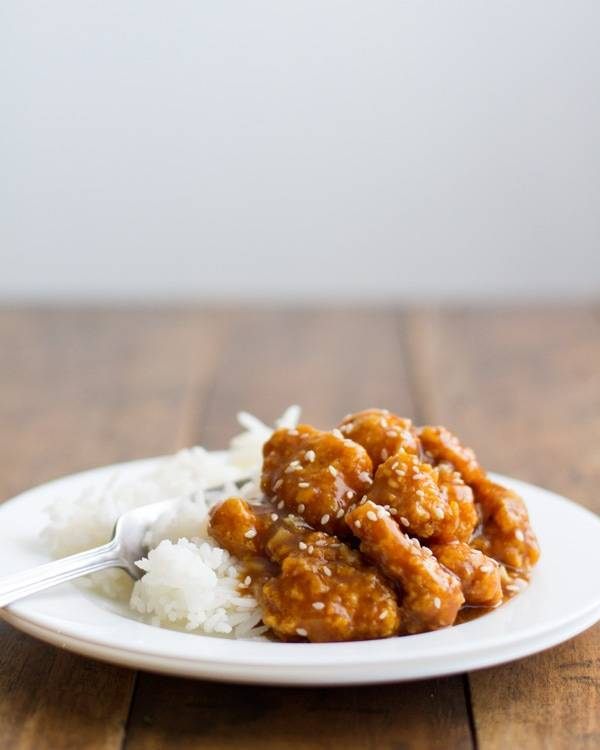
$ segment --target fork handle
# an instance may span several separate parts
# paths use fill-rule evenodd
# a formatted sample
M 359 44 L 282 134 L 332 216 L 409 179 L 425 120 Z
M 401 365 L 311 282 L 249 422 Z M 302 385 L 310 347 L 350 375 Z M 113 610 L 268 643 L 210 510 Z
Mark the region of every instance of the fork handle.
M 19 599 L 78 577 L 112 567 L 118 567 L 122 565 L 118 544 L 114 540 L 105 545 L 60 559 L 25 571 L 0 578 L 0 609 Z

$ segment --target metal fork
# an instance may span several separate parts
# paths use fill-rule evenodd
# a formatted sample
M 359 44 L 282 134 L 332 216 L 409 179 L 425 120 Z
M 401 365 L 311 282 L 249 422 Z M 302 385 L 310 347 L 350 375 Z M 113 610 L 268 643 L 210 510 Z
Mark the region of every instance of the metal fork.
M 174 507 L 182 498 L 175 498 L 146 505 L 123 514 L 117 521 L 111 541 L 104 545 L 48 563 L 26 571 L 0 578 L 0 609 L 19 599 L 76 578 L 105 569 L 114 567 L 123 569 L 135 580 L 140 579 L 144 572 L 135 565 L 148 551 L 144 541 L 147 532 L 163 513 Z M 239 480 L 235 485 L 240 486 L 246 480 Z

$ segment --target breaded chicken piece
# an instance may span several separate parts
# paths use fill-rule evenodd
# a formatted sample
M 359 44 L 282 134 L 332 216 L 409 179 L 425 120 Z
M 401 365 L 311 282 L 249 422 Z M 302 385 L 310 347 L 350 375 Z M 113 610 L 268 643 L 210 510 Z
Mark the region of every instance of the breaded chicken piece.
M 255 507 L 251 506 L 246 500 L 238 497 L 231 497 L 212 508 L 210 512 L 209 531 L 218 544 L 240 560 L 245 560 L 265 555 L 265 545 L 268 539 L 268 534 L 272 521 L 266 513 L 259 515 Z
M 339 431 L 324 432 L 307 425 L 300 425 L 294 429 L 278 429 L 265 444 L 263 451 L 264 459 L 261 486 L 266 495 L 282 510 L 284 506 L 293 513 L 301 516 L 312 526 L 340 536 L 348 535 L 343 516 L 348 506 L 362 496 L 372 484 L 372 466 L 370 458 L 363 447 L 343 437 Z
M 437 561 L 430 549 L 421 546 L 417 540 L 408 537 L 385 509 L 368 500 L 348 513 L 345 519 L 353 532 L 360 540 L 360 550 L 393 580 L 399 583 L 404 593 L 400 607 L 401 630 L 406 633 L 415 633 L 433 630 L 452 625 L 464 600 L 459 579 Z
M 442 427 L 432 427 L 426 426 L 419 431 L 422 446 L 435 463 L 448 462 L 460 473 L 465 483 L 472 488 L 476 504 L 480 507 L 483 526 L 483 532 L 471 540 L 471 544 L 490 556 L 519 571 L 527 572 L 535 565 L 539 557 L 539 545 L 532 529 L 525 504 L 518 494 L 490 480 L 481 466 L 472 450 L 461 445 L 458 438 Z
M 458 523 L 454 533 L 457 540 L 465 542 L 469 542 L 473 533 L 480 521 L 479 514 L 474 499 L 473 491 L 463 480 L 459 472 L 455 471 L 452 465 L 444 463 L 436 467 L 438 472 L 438 484 L 451 507 L 453 507 L 458 516 Z
M 287 554 L 281 563 L 281 573 L 267 582 L 262 590 L 263 620 L 281 639 L 306 638 L 313 642 L 361 640 L 388 637 L 397 633 L 400 621 L 398 604 L 392 587 L 375 568 L 364 563 L 358 554 L 328 535 L 316 532 L 313 538 L 306 539 L 306 547 Z
M 465 543 L 456 541 L 445 544 L 435 544 L 430 547 L 438 562 L 455 574 L 460 581 L 466 604 L 476 606 L 494 607 L 500 604 L 503 598 L 501 574 L 501 568 L 497 562 Z
M 408 453 L 419 454 L 419 442 L 413 427 L 411 420 L 402 418 L 386 410 L 376 409 L 371 409 L 348 415 L 340 424 L 339 428 L 344 436 L 363 446 L 371 458 L 374 472 L 380 464 L 402 449 Z
M 344 641 L 387 637 L 397 633 L 399 625 L 399 610 L 393 587 L 378 570 L 364 561 L 359 554 L 332 536 L 312 529 L 301 518 L 288 514 L 283 516 L 267 506 L 252 506 L 238 498 L 228 498 L 211 511 L 209 531 L 219 544 L 248 564 L 253 592 L 263 607 L 263 622 L 280 638 L 285 640 L 305 638 L 311 641 Z
M 473 486 L 475 497 L 481 508 L 483 519 L 483 534 L 472 540 L 471 544 L 490 556 L 519 571 L 527 572 L 535 565 L 539 558 L 540 552 L 538 541 L 532 529 L 525 503 L 517 493 L 486 478 L 477 481 Z
M 459 515 L 457 501 L 449 497 L 447 492 L 442 492 L 438 483 L 438 471 L 427 463 L 422 463 L 416 455 L 401 451 L 388 459 L 377 469 L 373 485 L 368 494 L 368 498 L 379 505 L 389 507 L 392 513 L 407 532 L 424 540 L 434 536 L 437 541 L 453 539 L 458 525 Z
M 485 476 L 485 472 L 480 466 L 472 449 L 462 446 L 458 438 L 444 427 L 424 426 L 417 431 L 424 451 L 432 458 L 434 464 L 445 462 L 452 464 L 461 475 L 464 481 L 470 485 L 475 481 Z

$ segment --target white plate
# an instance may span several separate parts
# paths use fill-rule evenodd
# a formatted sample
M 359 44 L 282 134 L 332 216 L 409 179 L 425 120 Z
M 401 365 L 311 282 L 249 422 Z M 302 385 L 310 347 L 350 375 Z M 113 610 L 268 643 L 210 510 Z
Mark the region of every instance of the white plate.
M 192 677 L 240 682 L 295 685 L 331 685 L 376 683 L 446 675 L 498 664 L 529 655 L 562 642 L 594 624 L 600 617 L 600 587 L 597 580 L 600 567 L 600 519 L 572 502 L 540 488 L 500 476 L 498 480 L 520 492 L 527 503 L 543 552 L 528 589 L 500 608 L 479 619 L 440 631 L 406 637 L 362 642 L 327 644 L 290 644 L 262 641 L 236 641 L 159 629 L 135 620 L 127 611 L 70 583 L 23 600 L 0 611 L 3 618 L 19 629 L 52 644 L 91 657 L 131 667 Z M 45 523 L 44 509 L 58 494 L 75 493 L 91 483 L 108 478 L 118 467 L 112 466 L 68 477 L 37 487 L 0 506 L 0 572 L 8 574 L 46 561 L 38 536 Z M 136 475 L 151 468 L 158 459 L 119 465 L 119 475 Z

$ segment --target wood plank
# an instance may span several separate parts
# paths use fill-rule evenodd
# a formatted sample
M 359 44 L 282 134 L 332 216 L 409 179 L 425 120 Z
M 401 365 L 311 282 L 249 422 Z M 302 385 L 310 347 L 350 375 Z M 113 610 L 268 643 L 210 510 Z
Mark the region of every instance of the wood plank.
M 418 748 L 437 750 L 472 747 L 464 721 L 464 695 L 454 680 L 431 680 L 409 684 L 356 688 L 275 688 L 201 683 L 141 674 L 125 747 L 150 750 L 172 746 L 182 750 L 241 750 L 335 750 L 339 748 L 379 750 Z
M 471 748 L 471 739 L 462 678 L 431 680 L 411 684 L 360 688 L 307 690 L 223 685 L 141 675 L 136 692 L 126 740 L 127 750 L 158 749 L 171 744 L 181 748 L 258 748 L 271 750 L 292 747 L 296 750 L 319 748 Z M 404 355 L 402 322 L 393 312 L 337 310 L 321 311 L 249 311 L 238 317 L 210 395 L 201 432 L 189 436 L 213 447 L 223 447 L 235 429 L 234 413 L 243 407 L 270 421 L 292 402 L 303 404 L 305 420 L 323 427 L 332 426 L 348 411 L 380 404 L 407 414 L 415 411 Z
M 240 409 L 251 411 L 270 423 L 291 403 L 300 403 L 303 409 L 302 419 L 323 428 L 336 424 L 348 411 L 387 404 L 389 408 L 412 414 L 414 407 L 404 357 L 401 325 L 393 312 L 363 310 L 356 312 L 335 309 L 327 311 L 297 310 L 247 311 L 238 317 L 206 410 L 206 415 L 199 438 L 211 448 L 224 447 L 229 437 L 236 431 L 235 414 Z
M 179 447 L 190 420 L 191 390 L 197 398 L 209 381 L 223 333 L 223 316 L 186 311 L 130 312 L 55 310 L 0 311 L 0 422 L 0 498 L 6 498 L 43 480 L 96 465 L 172 451 Z M 91 661 L 52 648 L 23 635 L 3 623 L 0 627 L 0 749 L 121 748 L 136 673 Z
M 484 466 L 556 490 L 600 512 L 597 485 L 600 467 L 600 386 L 600 323 L 595 309 L 549 310 L 459 311 L 444 315 L 426 311 L 412 315 L 410 340 L 416 369 L 412 378 L 419 383 L 428 421 L 446 424 L 460 435 L 464 442 L 475 447 Z M 477 739 L 481 750 L 508 748 L 600 748 L 600 626 L 554 649 L 506 666 L 475 672 L 469 677 Z

